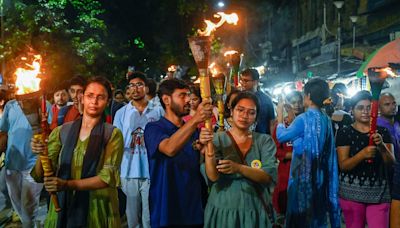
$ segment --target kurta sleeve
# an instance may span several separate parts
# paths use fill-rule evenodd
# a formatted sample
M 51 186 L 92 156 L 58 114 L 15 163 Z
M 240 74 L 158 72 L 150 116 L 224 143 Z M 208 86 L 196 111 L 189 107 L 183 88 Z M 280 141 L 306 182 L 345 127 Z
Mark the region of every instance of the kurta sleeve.
M 62 146 L 60 138 L 60 133 L 61 125 L 53 130 L 49 136 L 48 143 L 48 156 L 51 161 L 53 172 L 56 173 L 57 168 L 58 170 L 59 157 L 60 151 L 61 153 Z M 32 177 L 36 182 L 41 183 L 43 182 L 43 176 L 39 176 L 35 171 L 35 167 L 34 167 L 31 172 Z
M 123 154 L 123 137 L 121 132 L 118 128 L 114 128 L 112 135 L 108 142 L 104 152 L 104 161 L 103 166 L 100 170 L 98 174 L 102 181 L 103 181 L 109 185 L 109 187 L 116 187 L 120 186 L 120 172 L 119 172 Z
M 263 136 L 261 139 L 260 146 L 262 170 L 263 170 L 272 177 L 274 183 L 276 183 L 276 181 L 277 171 L 275 162 L 276 160 L 275 156 L 276 152 L 276 147 L 275 143 L 271 137 L 267 135 L 261 135 Z
M 292 141 L 297 138 L 301 136 L 302 136 L 304 129 L 304 125 L 303 114 L 294 119 L 294 120 L 287 129 L 283 123 L 278 124 L 277 128 L 276 135 L 277 138 L 280 143 L 290 141 Z

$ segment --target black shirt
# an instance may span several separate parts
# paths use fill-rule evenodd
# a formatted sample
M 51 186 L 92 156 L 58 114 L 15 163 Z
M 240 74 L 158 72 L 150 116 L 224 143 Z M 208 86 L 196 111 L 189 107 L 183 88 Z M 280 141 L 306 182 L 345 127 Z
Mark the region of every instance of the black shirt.
M 372 163 L 364 161 L 360 163 L 350 171 L 339 171 L 339 194 L 341 198 L 358 202 L 369 203 L 385 203 L 390 202 L 389 179 L 388 167 L 385 166 L 383 159 L 379 151 L 378 151 Z M 364 148 L 368 146 L 369 140 L 369 134 L 360 132 L 355 129 L 351 126 L 346 126 L 339 130 L 337 135 L 336 142 L 337 147 L 344 146 L 350 146 L 349 156 L 352 157 L 358 153 Z M 384 143 L 391 143 L 391 138 L 387 129 L 382 127 L 378 127 L 378 131 L 382 136 Z

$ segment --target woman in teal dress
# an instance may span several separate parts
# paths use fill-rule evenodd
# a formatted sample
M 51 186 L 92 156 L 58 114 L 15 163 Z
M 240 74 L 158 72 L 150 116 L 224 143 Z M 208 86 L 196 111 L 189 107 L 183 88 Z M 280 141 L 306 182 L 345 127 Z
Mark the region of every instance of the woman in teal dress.
M 31 172 L 32 177 L 38 182 L 44 182 L 45 187 L 48 192 L 57 192 L 61 212 L 56 213 L 54 204 L 51 202 L 44 227 L 121 227 L 118 206 L 118 199 L 117 188 L 120 184 L 119 169 L 123 151 L 123 140 L 121 131 L 102 121 L 102 116 L 108 102 L 112 97 L 110 82 L 101 76 L 90 79 L 85 89 L 82 100 L 84 108 L 83 117 L 77 120 L 55 128 L 49 137 L 48 148 L 48 154 L 57 175 L 50 177 L 44 177 L 41 160 L 37 159 L 36 165 Z M 38 154 L 43 153 L 44 147 L 39 140 L 32 139 L 32 150 Z
M 215 133 L 215 135 L 210 131 L 203 128 L 200 135 L 199 144 L 204 145 L 212 140 L 214 146 L 212 151 L 208 151 L 207 146 L 200 148 L 204 153 L 205 161 L 202 167 L 211 186 L 211 189 L 205 211 L 205 216 L 204 227 L 271 227 L 273 215 L 268 187 L 274 181 L 276 173 L 275 154 L 276 150 L 275 143 L 269 135 L 249 131 L 249 127 L 255 122 L 259 108 L 258 101 L 254 94 L 247 92 L 240 92 L 237 97 L 233 100 L 231 109 L 233 121 L 232 128 L 228 131 Z

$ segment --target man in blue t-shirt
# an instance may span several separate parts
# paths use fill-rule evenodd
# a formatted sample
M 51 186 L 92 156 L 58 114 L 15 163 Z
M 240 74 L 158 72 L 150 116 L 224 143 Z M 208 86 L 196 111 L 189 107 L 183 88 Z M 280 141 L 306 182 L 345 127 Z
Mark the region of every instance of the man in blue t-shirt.
M 165 111 L 165 115 L 158 121 L 152 122 L 147 124 L 144 134 L 145 143 L 148 155 L 150 176 L 151 181 L 149 198 L 151 227 L 186 227 L 201 226 L 203 223 L 203 212 L 201 182 L 200 165 L 199 161 L 200 155 L 198 151 L 194 150 L 193 143 L 196 143 L 198 138 L 197 125 L 212 116 L 212 106 L 209 101 L 203 100 L 192 119 L 185 123 L 183 122 L 182 117 L 189 114 L 190 110 L 190 105 L 189 88 L 183 81 L 176 79 L 162 81 L 159 87 L 159 96 L 161 104 Z
M 269 96 L 258 89 L 258 85 L 260 76 L 257 70 L 248 68 L 241 72 L 240 76 L 240 80 L 242 88 L 246 91 L 252 92 L 258 97 L 260 104 L 260 111 L 257 116 L 257 120 L 255 132 L 263 133 L 267 134 L 271 134 L 271 125 L 272 127 L 275 120 L 274 106 L 273 105 L 272 100 Z

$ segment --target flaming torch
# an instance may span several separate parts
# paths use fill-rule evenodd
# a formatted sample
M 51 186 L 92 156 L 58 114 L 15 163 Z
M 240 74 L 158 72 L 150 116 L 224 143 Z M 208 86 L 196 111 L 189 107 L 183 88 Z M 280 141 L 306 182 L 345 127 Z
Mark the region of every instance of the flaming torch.
M 199 36 L 195 36 L 188 39 L 190 48 L 199 71 L 200 86 L 201 96 L 203 100 L 211 100 L 211 96 L 210 81 L 207 71 L 209 58 L 211 47 L 211 39 L 210 37 L 211 33 L 221 26 L 226 22 L 230 24 L 237 24 L 238 18 L 237 14 L 234 13 L 230 14 L 226 14 L 222 12 L 219 12 L 213 16 L 220 19 L 218 23 L 214 23 L 209 20 L 204 20 L 207 26 L 204 31 L 198 30 Z M 211 118 L 205 121 L 205 128 L 212 130 Z M 208 145 L 209 151 L 211 151 L 213 144 L 210 142 Z
M 224 106 L 223 97 L 224 93 L 225 75 L 222 73 L 218 73 L 218 74 L 212 77 L 213 83 L 216 93 L 217 104 L 218 110 L 218 115 L 219 127 L 218 131 L 224 131 Z
M 379 99 L 382 88 L 386 78 L 390 76 L 392 77 L 396 77 L 396 74 L 392 71 L 391 67 L 387 67 L 383 68 L 369 68 L 368 71 L 368 76 L 370 84 L 372 97 L 371 112 L 370 127 L 370 131 L 369 146 L 373 146 L 374 144 L 372 136 L 376 131 L 377 129 L 377 121 L 379 105 Z M 371 159 L 366 162 L 371 163 L 374 161 Z
M 34 138 L 42 140 L 42 144 L 46 145 L 43 153 L 39 157 L 41 161 L 44 172 L 44 177 L 53 176 L 54 174 L 50 160 L 48 156 L 47 144 L 47 140 L 49 132 L 49 128 L 47 120 L 46 97 L 45 89 L 40 90 L 40 85 L 41 79 L 37 77 L 40 73 L 41 65 L 41 55 L 33 55 L 32 64 L 25 64 L 25 67 L 17 68 L 15 74 L 17 78 L 15 83 L 17 88 L 16 99 L 19 103 L 26 117 L 32 128 Z M 50 193 L 51 199 L 57 212 L 61 210 L 58 203 L 57 195 L 54 193 Z M 24 57 L 20 60 L 28 60 L 28 58 Z M 39 109 L 41 109 L 41 120 L 40 118 Z
M 209 69 L 211 73 L 212 77 L 212 82 L 214 86 L 216 93 L 217 106 L 218 108 L 219 131 L 224 131 L 224 108 L 223 97 L 225 90 L 225 76 L 223 73 L 219 73 L 219 72 L 216 66 L 215 62 L 214 62 L 209 65 Z
M 227 94 L 229 94 L 231 92 L 231 88 L 232 82 L 236 87 L 238 86 L 239 76 L 239 68 L 241 60 L 241 56 L 240 55 L 237 51 L 233 50 L 232 50 L 224 53 L 224 57 L 228 57 L 228 61 L 230 69 L 230 73 L 229 78 L 227 81 L 227 85 L 226 86 L 227 90 Z

